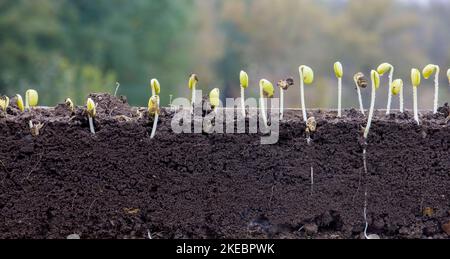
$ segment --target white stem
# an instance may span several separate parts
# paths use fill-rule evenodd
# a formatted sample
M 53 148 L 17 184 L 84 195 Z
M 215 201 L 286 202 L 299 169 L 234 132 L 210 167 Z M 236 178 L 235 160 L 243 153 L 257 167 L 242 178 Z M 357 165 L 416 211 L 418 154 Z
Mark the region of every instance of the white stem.
M 342 78 L 338 78 L 338 117 L 341 117 L 342 115 L 342 110 L 341 112 L 342 106 Z
M 439 89 L 439 74 L 440 72 L 438 67 L 436 68 L 435 81 L 435 87 L 434 104 L 434 109 L 433 111 L 435 115 L 438 111 L 438 107 Z
M 94 119 L 90 116 L 88 116 L 89 122 L 90 130 L 92 134 L 95 134 L 95 130 L 93 120 Z
M 357 90 L 359 102 L 360 109 L 361 113 L 365 116 L 364 106 L 363 105 L 361 92 L 360 87 L 357 86 Z
M 191 114 L 195 113 L 194 112 L 195 101 L 196 95 L 196 88 L 194 85 L 192 88 L 192 92 L 191 107 Z
M 400 112 L 403 113 L 404 111 L 404 100 L 403 95 L 404 97 L 403 92 L 403 87 L 401 87 L 399 95 L 400 103 Z
M 116 88 L 114 94 L 115 98 L 117 95 L 117 93 L 120 86 L 120 83 L 116 82 Z
M 392 85 L 393 79 L 394 67 L 391 66 L 389 76 L 389 84 L 388 91 L 389 91 L 388 95 L 388 99 L 386 113 L 388 116 L 390 113 L 391 106 L 392 100 Z
M 367 139 L 371 125 L 373 117 L 374 112 L 374 108 L 376 99 L 376 88 L 374 84 L 374 82 L 372 82 L 372 86 L 371 103 L 369 113 L 368 121 L 364 132 L 364 138 Z
M 268 127 L 267 126 L 267 119 L 265 105 L 265 101 L 264 99 L 263 88 L 261 84 L 260 89 L 260 112 L 262 116 L 264 122 L 264 126 Z
M 420 125 L 418 113 L 418 90 L 417 88 L 419 87 L 413 86 L 413 91 L 414 107 L 414 118 L 418 125 Z
M 159 117 L 158 113 L 156 111 L 153 124 L 151 135 L 150 138 L 153 139 L 156 133 L 157 125 Z
M 241 107 L 243 118 L 247 117 L 246 116 L 245 105 L 245 88 L 241 87 Z
M 307 116 L 305 102 L 304 85 L 303 74 L 302 69 L 299 70 L 300 76 L 300 88 L 301 102 L 303 117 L 304 121 L 307 122 Z
M 33 127 L 33 123 L 31 119 L 29 122 L 29 126 L 31 130 Z
M 282 120 L 284 116 L 284 91 L 281 87 L 280 89 L 280 120 Z

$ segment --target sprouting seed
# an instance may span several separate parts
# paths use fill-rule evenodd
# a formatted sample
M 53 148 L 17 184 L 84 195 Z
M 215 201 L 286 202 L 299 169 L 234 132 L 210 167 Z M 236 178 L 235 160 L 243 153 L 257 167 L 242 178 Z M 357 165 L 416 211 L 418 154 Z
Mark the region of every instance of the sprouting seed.
M 314 80 L 314 74 L 313 70 L 310 67 L 303 65 L 299 67 L 300 80 L 301 102 L 301 103 L 304 121 L 307 122 L 307 117 L 305 101 L 304 86 L 304 84 L 311 84 Z
M 25 109 L 30 109 L 28 108 L 33 107 L 37 106 L 38 102 L 38 94 L 36 90 L 30 89 L 26 91 L 25 96 Z
M 421 82 L 421 74 L 419 70 L 415 68 L 414 67 L 411 71 L 411 80 L 413 88 L 413 92 L 414 112 L 414 118 L 418 125 L 419 124 L 420 124 L 419 120 L 418 111 L 418 88 Z
M 69 98 L 66 98 L 65 103 L 65 105 L 69 108 L 71 112 L 74 112 L 75 109 L 73 101 Z
M 160 110 L 159 107 L 160 100 L 158 95 L 154 95 L 149 99 L 148 106 L 148 111 L 150 115 L 154 115 L 154 120 L 151 134 L 150 138 L 153 139 L 156 133 L 157 125 L 159 117 Z
M 90 130 L 92 134 L 95 134 L 94 122 L 93 119 L 95 118 L 96 114 L 96 105 L 92 99 L 90 98 L 88 98 L 87 101 L 87 113 L 89 122 Z
M 114 93 L 114 97 L 118 96 L 117 95 L 118 89 L 119 91 L 120 83 L 118 82 L 116 82 L 116 88 Z
M 378 72 L 380 76 L 382 76 L 389 71 L 389 80 L 388 99 L 386 113 L 387 115 L 390 114 L 391 105 L 392 101 L 392 90 L 391 88 L 393 80 L 394 68 L 391 64 L 387 63 L 382 63 L 382 64 L 378 66 L 377 71 Z M 400 112 L 401 110 L 402 112 L 403 108 L 400 104 Z
M 5 95 L 6 96 L 1 96 L 0 99 L 0 108 L 3 112 L 7 112 L 6 111 L 9 105 L 9 97 Z
M 150 83 L 151 90 L 152 94 L 152 96 L 157 95 L 161 94 L 160 93 L 160 87 L 161 89 L 159 81 L 156 79 L 152 79 Z
M 439 88 L 439 79 L 440 67 L 436 65 L 430 64 L 423 69 L 423 76 L 425 79 L 429 79 L 434 72 L 435 76 L 435 81 L 434 79 L 435 87 L 433 112 L 435 115 L 438 111 Z
M 391 86 L 392 95 L 396 96 L 400 94 L 403 88 L 403 80 L 401 79 L 397 79 L 395 80 L 394 80 Z M 402 98 L 401 100 L 400 98 L 400 102 L 403 102 Z
M 371 103 L 370 107 L 368 120 L 367 124 L 365 128 L 364 134 L 364 138 L 367 139 L 371 125 L 373 117 L 375 104 L 376 98 L 376 91 L 379 87 L 380 83 L 380 76 L 377 71 L 373 70 L 372 69 L 371 74 L 372 90 L 371 99 Z
M 336 78 L 337 76 L 338 82 L 338 117 L 341 117 L 342 115 L 342 110 L 341 112 L 342 106 L 342 85 L 343 71 L 343 67 L 341 63 L 340 62 L 336 62 L 334 65 L 334 70 Z
M 21 95 L 20 94 L 16 94 L 17 104 L 18 107 L 21 112 L 24 112 L 25 108 L 23 100 Z
M 211 106 L 212 110 L 213 108 L 214 112 L 216 112 L 218 107 L 219 107 L 220 103 L 220 90 L 218 88 L 214 88 L 209 94 L 209 99 Z
M 191 91 L 191 111 L 193 114 L 194 104 L 195 106 L 196 92 L 196 87 L 198 82 L 198 78 L 196 74 L 191 74 L 189 78 L 188 86 Z
M 361 92 L 361 88 L 366 88 L 368 84 L 368 82 L 363 73 L 359 72 L 354 75 L 354 81 L 356 86 L 358 97 L 359 102 L 360 110 L 363 115 L 365 115 L 364 107 L 363 105 Z
M 263 122 L 264 120 L 264 125 L 267 126 L 267 117 L 265 105 L 265 98 L 272 98 L 274 94 L 274 89 L 273 84 L 269 81 L 265 79 L 261 79 L 259 84 L 260 86 L 260 113 L 262 114 Z
M 249 83 L 249 79 L 248 75 L 245 71 L 241 71 L 240 74 L 240 81 L 241 99 L 241 108 L 243 117 L 245 118 L 246 114 L 245 109 L 245 89 L 248 87 Z
M 290 78 L 289 78 L 285 80 L 280 80 L 277 84 L 280 90 L 280 120 L 282 120 L 284 116 L 284 91 L 287 91 L 290 86 L 294 85 L 294 79 Z

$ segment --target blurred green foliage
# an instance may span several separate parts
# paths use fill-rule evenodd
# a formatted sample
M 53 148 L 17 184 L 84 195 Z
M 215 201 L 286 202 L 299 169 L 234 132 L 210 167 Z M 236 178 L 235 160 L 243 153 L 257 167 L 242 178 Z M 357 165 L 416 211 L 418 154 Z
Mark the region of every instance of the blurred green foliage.
M 409 103 L 409 72 L 412 67 L 422 68 L 429 63 L 439 64 L 443 70 L 450 66 L 450 28 L 450 2 L 442 0 L 419 1 L 371 0 L 284 0 L 280 1 L 266 0 L 131 0 L 0 0 L 0 93 L 13 94 L 33 87 L 41 93 L 41 104 L 53 105 L 70 96 L 77 104 L 83 104 L 88 93 L 98 91 L 114 93 L 116 80 L 121 84 L 119 94 L 128 96 L 129 103 L 145 106 L 150 95 L 149 80 L 154 77 L 158 78 L 162 87 L 162 105 L 168 104 L 169 96 L 188 96 L 187 81 L 189 73 L 199 74 L 199 87 L 208 91 L 216 87 L 221 88 L 222 96 L 239 96 L 239 72 L 242 68 L 250 74 L 249 96 L 257 96 L 257 83 L 261 77 L 275 82 L 288 76 L 298 77 L 298 65 L 309 64 L 316 72 L 316 83 L 307 89 L 308 105 L 315 107 L 335 107 L 337 89 L 332 66 L 339 59 L 344 65 L 344 106 L 356 106 L 357 102 L 352 80 L 353 73 L 361 71 L 367 74 L 381 62 L 389 62 L 396 67 L 395 77 L 405 79 L 407 108 Z M 432 89 L 431 85 L 420 89 L 421 107 L 431 108 Z M 294 87 L 286 97 L 287 106 L 298 107 L 298 92 Z M 378 99 L 381 107 L 387 96 L 387 90 L 382 90 Z M 444 88 L 441 94 L 443 100 L 448 98 L 448 90 Z M 447 84 L 443 75 L 441 84 Z M 383 89 L 387 80 L 383 78 Z
M 146 103 L 149 82 L 151 77 L 158 76 L 165 87 L 175 84 L 174 79 L 190 72 L 181 70 L 187 61 L 187 55 L 181 48 L 189 43 L 189 37 L 183 28 L 188 25 L 189 15 L 192 5 L 192 1 L 102 0 L 0 0 L 0 92 L 12 94 L 30 87 L 38 89 L 42 94 L 42 103 L 50 105 L 60 102 L 69 96 L 79 104 L 89 92 L 102 91 L 114 92 L 116 79 L 122 84 L 118 94 L 126 94 L 136 92 L 133 97 L 137 99 L 134 103 Z

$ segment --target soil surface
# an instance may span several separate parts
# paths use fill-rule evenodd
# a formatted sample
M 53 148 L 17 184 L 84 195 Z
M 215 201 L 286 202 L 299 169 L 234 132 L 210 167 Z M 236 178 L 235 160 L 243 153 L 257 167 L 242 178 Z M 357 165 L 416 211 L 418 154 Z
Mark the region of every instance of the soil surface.
M 363 214 L 365 195 L 367 189 L 367 206 L 368 234 L 376 234 L 383 238 L 450 238 L 450 137 L 449 106 L 442 107 L 439 114 L 421 113 L 421 126 L 416 124 L 410 112 L 392 114 L 388 116 L 379 111 L 375 116 L 366 146 L 361 137 L 367 119 L 356 110 L 346 110 L 342 118 L 337 118 L 335 112 L 315 110 L 308 114 L 315 117 L 317 127 L 308 146 L 301 111 L 288 111 L 280 125 L 279 143 L 272 145 L 260 145 L 261 134 L 175 134 L 170 127 L 174 109 L 162 109 L 155 139 L 149 139 L 153 120 L 144 109 L 129 107 L 124 98 L 117 98 L 104 94 L 95 94 L 91 96 L 97 104 L 96 135 L 92 135 L 82 106 L 71 112 L 63 103 L 54 108 L 37 108 L 21 114 L 15 106 L 0 116 L 0 238 L 65 238 L 73 234 L 88 238 L 187 238 L 362 238 L 365 224 Z M 33 134 L 29 127 L 29 120 L 42 126 L 37 134 Z M 363 147 L 367 148 L 367 175 L 363 170 Z

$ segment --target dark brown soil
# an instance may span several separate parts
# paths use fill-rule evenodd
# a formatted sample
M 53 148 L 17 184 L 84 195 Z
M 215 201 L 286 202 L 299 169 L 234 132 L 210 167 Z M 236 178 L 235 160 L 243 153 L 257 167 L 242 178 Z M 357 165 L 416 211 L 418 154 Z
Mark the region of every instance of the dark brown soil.
M 364 229 L 363 212 L 365 185 L 368 191 L 368 232 L 377 234 L 383 238 L 448 238 L 450 217 L 450 123 L 446 123 L 449 107 L 442 107 L 439 115 L 425 114 L 421 116 L 422 124 L 417 127 L 410 112 L 386 116 L 379 112 L 375 117 L 368 141 L 367 152 L 368 174 L 363 171 L 361 127 L 365 125 L 365 118 L 355 110 L 345 111 L 343 118 L 336 118 L 336 112 L 314 111 L 318 129 L 312 136 L 312 144 L 308 146 L 305 140 L 305 125 L 301 120 L 301 112 L 288 111 L 280 127 L 280 141 L 274 145 L 260 145 L 260 134 L 173 134 L 170 124 L 173 112 L 168 109 L 162 111 L 156 137 L 150 140 L 151 125 L 145 111 L 129 107 L 124 100 L 105 95 L 92 95 L 97 103 L 96 134 L 92 135 L 82 108 L 78 108 L 73 115 L 63 104 L 53 109 L 37 109 L 21 114 L 13 106 L 0 121 L 0 238 L 64 238 L 75 233 L 84 238 L 148 238 L 149 232 L 153 238 L 361 238 Z M 31 119 L 35 123 L 44 123 L 39 136 L 32 136 L 27 122 Z M 311 166 L 314 170 L 314 186 L 311 185 Z

